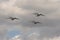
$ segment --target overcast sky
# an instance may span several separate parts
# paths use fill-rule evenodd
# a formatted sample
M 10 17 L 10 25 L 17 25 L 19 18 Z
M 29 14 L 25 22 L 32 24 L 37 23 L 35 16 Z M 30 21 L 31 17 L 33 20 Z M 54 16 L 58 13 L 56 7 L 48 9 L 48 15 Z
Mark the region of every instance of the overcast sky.
M 40 35 L 38 39 L 40 38 L 40 40 L 49 40 L 47 39 L 52 40 L 56 39 L 57 40 L 58 39 L 59 40 L 60 38 L 59 39 L 60 35 L 60 0 L 0 0 L 0 32 L 1 38 L 0 39 L 3 40 L 3 38 L 5 38 L 7 34 L 7 31 L 14 30 L 16 29 L 23 33 L 24 36 L 23 37 L 27 38 L 27 39 L 28 40 L 28 38 L 29 37 L 32 35 L 30 34 L 35 34 L 33 35 L 37 34 L 35 35 L 39 34 Z M 32 13 L 36 13 L 35 12 L 41 13 L 45 15 L 46 16 L 37 17 Z M 18 20 L 17 20 L 11 21 L 13 20 L 7 19 L 10 17 L 16 17 L 20 19 Z M 36 25 L 31 22 L 33 20 L 42 22 L 40 23 L 42 24 L 38 24 Z M 29 38 L 31 39 L 33 39 L 33 38 Z M 27 37 L 25 37 L 26 35 Z

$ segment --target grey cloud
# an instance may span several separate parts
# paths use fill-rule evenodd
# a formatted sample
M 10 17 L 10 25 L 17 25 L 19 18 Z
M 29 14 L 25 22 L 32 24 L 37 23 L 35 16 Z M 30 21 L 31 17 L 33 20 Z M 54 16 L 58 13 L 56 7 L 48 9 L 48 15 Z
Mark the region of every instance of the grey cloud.
M 39 36 L 43 38 L 43 37 L 54 37 L 54 36 L 59 36 L 60 34 L 59 32 L 60 30 L 58 29 L 59 28 L 60 20 L 59 19 L 49 19 L 45 17 L 40 17 L 38 18 L 37 17 L 35 18 L 35 16 L 33 14 L 29 13 L 25 15 L 18 15 L 19 18 L 22 18 L 20 20 L 18 20 L 18 22 L 15 21 L 13 22 L 11 20 L 8 20 L 8 19 L 4 19 L 7 18 L 8 16 L 13 16 L 14 17 L 14 16 L 17 16 L 17 15 L 12 15 L 12 14 L 4 15 L 4 16 L 1 16 L 2 19 L 0 19 L 0 21 L 2 25 L 7 25 L 9 28 L 13 26 L 15 26 L 15 27 L 17 26 L 19 27 L 22 26 L 23 28 L 21 30 L 23 30 L 24 33 L 24 30 L 23 29 L 28 28 L 28 29 L 26 29 L 25 31 L 27 31 L 27 32 L 25 32 L 26 34 L 28 31 L 27 30 L 30 28 L 30 30 L 29 30 L 30 31 L 30 30 L 36 30 L 34 28 L 37 27 L 38 32 L 40 32 L 40 34 L 41 36 Z M 31 22 L 32 20 L 41 21 L 42 24 L 37 24 L 37 25 L 34 24 Z M 48 28 L 45 28 L 45 27 L 48 27 Z M 55 27 L 57 27 L 57 29 Z M 15 23 L 15 22 L 17 22 Z M 32 27 L 32 29 L 31 28 Z M 40 30 L 40 29 L 42 29 Z M 51 29 L 53 29 L 51 30 Z M 47 31 L 47 30 L 49 30 Z M 46 15 L 47 16 L 47 15 Z M 10 27 L 9 26 L 10 26 Z M 14 28 L 14 27 L 13 28 Z M 39 28 L 39 29 L 38 29 Z M 53 31 L 52 30 L 53 30 Z M 41 31 L 41 32 L 40 31 Z M 54 35 L 53 35 L 54 34 Z
M 60 3 L 56 2 L 50 3 L 52 2 L 48 2 L 48 0 L 25 0 L 27 1 L 22 0 L 18 0 L 16 3 L 17 6 L 20 7 L 30 8 L 31 7 L 32 8 L 33 7 L 37 8 L 36 7 L 40 8 L 40 7 L 48 9 L 56 9 L 57 7 Z M 54 5 L 54 3 L 55 3 L 55 4 Z M 57 3 L 57 4 L 56 5 L 56 3 Z
M 15 13 L 15 11 L 14 12 L 11 12 L 11 10 L 9 12 L 7 12 L 9 10 L 5 11 L 5 9 L 2 10 L 2 9 L 0 10 L 0 27 L 2 25 L 6 26 L 6 28 L 1 28 L 3 32 L 0 32 L 3 33 L 5 29 L 14 29 L 14 28 L 21 29 L 21 31 L 23 31 L 24 33 L 29 34 L 29 32 L 37 32 L 40 33 L 40 38 L 47 37 L 47 38 L 52 38 L 56 36 L 57 37 L 57 36 L 60 36 L 60 27 L 59 26 L 60 26 L 60 19 L 58 19 L 56 18 L 56 19 L 51 19 L 51 18 L 49 18 L 49 15 L 51 16 L 53 13 L 56 13 L 57 14 L 58 11 L 57 10 L 58 10 L 58 8 L 53 8 L 53 5 L 52 8 L 49 7 L 48 8 L 45 8 L 45 7 L 35 7 L 33 1 L 31 1 L 32 3 L 31 4 L 27 4 L 27 0 L 25 1 L 24 0 L 21 0 L 22 2 L 21 2 L 23 4 L 19 5 L 20 3 L 17 1 L 18 3 L 16 4 L 16 6 L 19 6 L 17 8 L 21 8 L 24 9 L 24 10 L 22 10 L 22 12 L 25 12 L 24 10 L 27 10 L 27 12 L 22 15 L 18 15 L 21 14 L 21 13 L 18 14 L 18 13 Z M 45 14 L 46 16 L 43 17 L 40 17 L 38 18 L 38 17 L 35 17 L 35 15 L 33 15 L 32 13 L 37 12 L 35 10 L 37 10 L 38 8 L 41 8 L 38 10 L 38 12 L 41 11 L 44 14 L 44 13 L 47 13 L 47 14 Z M 16 21 L 16 20 L 15 21 L 11 21 L 12 20 L 6 19 L 7 18 L 9 17 L 12 16 L 12 17 L 18 17 L 20 19 Z M 42 24 L 37 24 L 37 25 L 33 24 L 31 21 L 33 20 L 40 21 Z M 28 10 L 30 11 L 28 12 Z M 28 1 L 30 1 L 28 0 Z M 40 6 L 42 6 L 40 5 Z M 20 6 L 22 6 L 20 7 Z M 43 2 L 43 1 L 42 1 Z M 23 3 L 22 2 L 23 2 Z M 18 3 L 19 3 L 19 4 Z M 32 4 L 33 4 L 33 5 Z M 37 6 L 37 5 L 36 5 Z M 53 8 L 53 9 L 52 8 Z M 34 10 L 35 9 L 35 10 Z M 13 27 L 13 28 L 12 28 Z
M 60 34 L 60 27 L 56 28 L 58 27 L 48 28 L 48 27 L 44 29 L 43 27 L 43 29 L 40 34 L 42 34 L 39 36 L 44 37 L 52 38 L 56 36 L 57 37 L 59 37 L 60 36 L 59 32 Z
M 0 4 L 2 2 L 10 1 L 8 0 L 0 0 Z

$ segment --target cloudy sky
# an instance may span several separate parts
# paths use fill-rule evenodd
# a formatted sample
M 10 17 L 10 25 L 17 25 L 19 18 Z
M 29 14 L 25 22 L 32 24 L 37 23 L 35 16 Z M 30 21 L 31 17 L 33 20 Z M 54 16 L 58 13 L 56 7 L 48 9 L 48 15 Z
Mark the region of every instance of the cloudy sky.
M 36 40 L 34 39 L 41 40 L 59 40 L 60 38 L 60 0 L 0 0 L 0 40 L 6 40 L 7 36 L 9 35 L 10 38 L 9 39 L 13 36 L 16 35 L 22 35 L 23 40 L 25 39 L 28 40 Z M 36 13 L 36 12 L 44 14 L 46 16 L 37 17 L 32 13 Z M 16 20 L 12 21 L 13 20 L 7 19 L 10 17 L 16 17 L 20 19 Z M 36 24 L 36 25 L 32 23 L 33 20 L 38 21 L 42 22 L 40 23 L 42 24 Z

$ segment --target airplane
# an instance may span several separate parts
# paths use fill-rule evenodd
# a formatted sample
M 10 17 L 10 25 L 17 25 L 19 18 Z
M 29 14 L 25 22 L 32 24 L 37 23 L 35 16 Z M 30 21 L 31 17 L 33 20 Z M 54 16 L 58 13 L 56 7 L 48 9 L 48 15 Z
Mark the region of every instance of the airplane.
M 7 18 L 13 20 L 17 19 L 15 20 L 19 19 L 15 17 L 16 18 L 12 17 Z
M 41 22 L 36 21 L 32 21 L 32 23 L 37 24 Z
M 38 17 L 41 16 L 45 16 L 45 15 L 37 13 L 34 14 Z

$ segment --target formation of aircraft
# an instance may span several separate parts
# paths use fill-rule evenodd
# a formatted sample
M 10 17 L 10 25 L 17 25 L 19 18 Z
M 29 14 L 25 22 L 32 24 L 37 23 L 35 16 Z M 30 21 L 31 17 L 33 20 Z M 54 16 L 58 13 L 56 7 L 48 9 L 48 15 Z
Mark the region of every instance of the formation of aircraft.
M 20 18 L 14 17 L 10 17 L 7 19 L 14 20 L 18 20 Z M 33 13 L 38 17 L 40 16 L 44 16 L 46 15 L 39 13 L 41 14 L 37 13 Z M 41 23 L 41 22 L 33 20 L 32 23 L 37 24 Z
M 17 20 L 19 18 L 14 17 L 10 17 L 7 19 L 15 20 L 16 19 Z
M 9 17 L 8 19 L 13 20 L 11 21 L 15 20 L 18 20 L 20 18 L 14 17 Z M 37 24 L 41 23 L 41 22 L 33 20 L 32 23 Z M 37 17 L 40 16 L 44 16 L 46 15 L 35 13 Z

